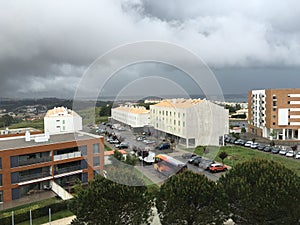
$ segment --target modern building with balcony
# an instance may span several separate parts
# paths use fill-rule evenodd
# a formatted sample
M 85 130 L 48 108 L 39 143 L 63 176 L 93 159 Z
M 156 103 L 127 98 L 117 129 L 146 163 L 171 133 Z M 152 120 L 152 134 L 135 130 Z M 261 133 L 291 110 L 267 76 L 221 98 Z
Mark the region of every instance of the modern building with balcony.
M 77 180 L 85 183 L 94 178 L 95 174 L 103 170 L 104 164 L 104 137 L 79 131 L 76 132 L 56 134 L 50 135 L 49 133 L 32 135 L 28 132 L 24 135 L 0 138 L 0 202 L 6 202 L 28 196 L 33 193 L 42 191 L 58 185 L 67 189 L 75 184 Z
M 225 108 L 207 100 L 195 99 L 167 99 L 150 106 L 150 122 L 154 129 L 159 132 L 158 136 L 168 135 L 175 139 L 179 143 L 183 144 L 187 147 L 194 147 L 200 145 L 223 145 L 223 136 L 229 132 L 229 121 L 228 117 L 229 113 Z
M 130 126 L 133 130 L 137 130 L 142 128 L 147 125 L 149 125 L 150 119 L 150 111 L 145 108 L 146 107 L 136 106 L 122 106 L 111 109 L 111 117 L 115 122 L 119 122 L 125 125 Z
M 300 140 L 300 89 L 268 89 L 264 90 L 252 90 L 248 92 L 248 132 L 255 134 L 259 136 L 271 139 L 278 140 Z

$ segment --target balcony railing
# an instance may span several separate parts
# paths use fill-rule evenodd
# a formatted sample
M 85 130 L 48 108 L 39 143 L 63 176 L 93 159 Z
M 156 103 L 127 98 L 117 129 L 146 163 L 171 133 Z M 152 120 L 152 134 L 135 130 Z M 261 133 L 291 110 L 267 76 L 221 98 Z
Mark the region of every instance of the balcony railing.
M 20 182 L 25 181 L 31 180 L 35 179 L 42 178 L 49 176 L 51 176 L 50 172 L 43 172 L 45 173 L 40 173 L 25 175 L 21 176 L 20 174 L 19 179 Z
M 48 157 L 36 158 L 28 159 L 25 161 L 19 161 L 19 166 L 23 166 L 28 165 L 39 163 L 47 162 L 51 161 L 51 156 L 46 156 Z
M 54 172 L 55 175 L 65 173 L 74 171 L 84 169 L 83 167 L 82 169 L 80 165 L 75 165 L 77 166 L 63 167 L 65 168 L 56 169 Z
M 83 156 L 82 155 L 80 151 L 76 151 L 78 152 L 66 153 L 67 154 L 54 155 L 54 161 L 62 160 L 67 159 L 79 157 Z

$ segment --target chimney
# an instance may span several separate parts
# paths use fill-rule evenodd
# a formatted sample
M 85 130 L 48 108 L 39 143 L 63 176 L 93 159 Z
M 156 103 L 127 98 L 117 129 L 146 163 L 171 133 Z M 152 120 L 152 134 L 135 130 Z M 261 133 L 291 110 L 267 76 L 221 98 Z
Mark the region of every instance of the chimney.
M 30 133 L 31 132 L 27 131 L 25 133 L 25 141 L 28 142 L 30 141 Z

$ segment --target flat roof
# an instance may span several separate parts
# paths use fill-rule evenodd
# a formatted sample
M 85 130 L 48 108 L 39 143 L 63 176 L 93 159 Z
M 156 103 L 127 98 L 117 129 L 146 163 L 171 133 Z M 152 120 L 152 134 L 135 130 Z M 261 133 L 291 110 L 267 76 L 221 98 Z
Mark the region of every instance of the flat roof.
M 0 151 L 7 150 L 25 148 L 32 147 L 49 145 L 54 144 L 70 142 L 74 141 L 89 140 L 97 138 L 100 138 L 101 136 L 91 134 L 83 132 L 78 132 L 74 133 L 68 133 L 56 134 L 50 135 L 50 137 L 48 141 L 42 142 L 36 142 L 34 141 L 34 137 L 38 137 L 43 135 L 45 134 L 31 135 L 31 140 L 27 142 L 25 140 L 25 135 L 21 136 L 5 138 L 0 138 Z

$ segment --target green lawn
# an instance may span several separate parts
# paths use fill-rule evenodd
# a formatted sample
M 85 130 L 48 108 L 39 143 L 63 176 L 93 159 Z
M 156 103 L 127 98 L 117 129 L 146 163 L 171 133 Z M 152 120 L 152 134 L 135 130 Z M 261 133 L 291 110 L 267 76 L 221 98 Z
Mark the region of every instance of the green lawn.
M 25 128 L 30 127 L 41 130 L 45 129 L 44 128 L 44 124 L 43 120 L 36 120 L 32 121 L 23 121 L 18 123 L 12 124 L 13 125 L 9 126 L 9 130 L 10 129 Z
M 51 221 L 57 220 L 60 219 L 74 215 L 73 214 L 72 212 L 68 210 L 63 210 L 65 211 L 62 211 L 55 213 L 51 215 Z M 34 219 L 33 217 L 32 224 L 34 225 L 38 225 L 43 224 L 49 222 L 49 216 L 46 216 L 38 218 Z M 23 222 L 16 225 L 28 225 L 29 223 L 29 221 L 25 221 Z
M 291 159 L 277 154 L 268 153 L 262 152 L 258 150 L 254 150 L 249 148 L 238 146 L 223 146 L 225 147 L 208 146 L 207 148 L 209 149 L 209 153 L 205 154 L 204 157 L 205 157 L 216 160 L 216 161 L 221 162 L 221 160 L 218 156 L 221 151 L 225 151 L 229 156 L 224 160 L 225 165 L 234 166 L 234 164 L 246 161 L 255 158 L 265 159 L 272 160 L 276 162 L 278 162 L 293 170 L 299 175 L 300 175 L 300 160 Z M 202 146 L 198 146 L 195 150 L 196 154 L 203 155 L 203 148 Z

